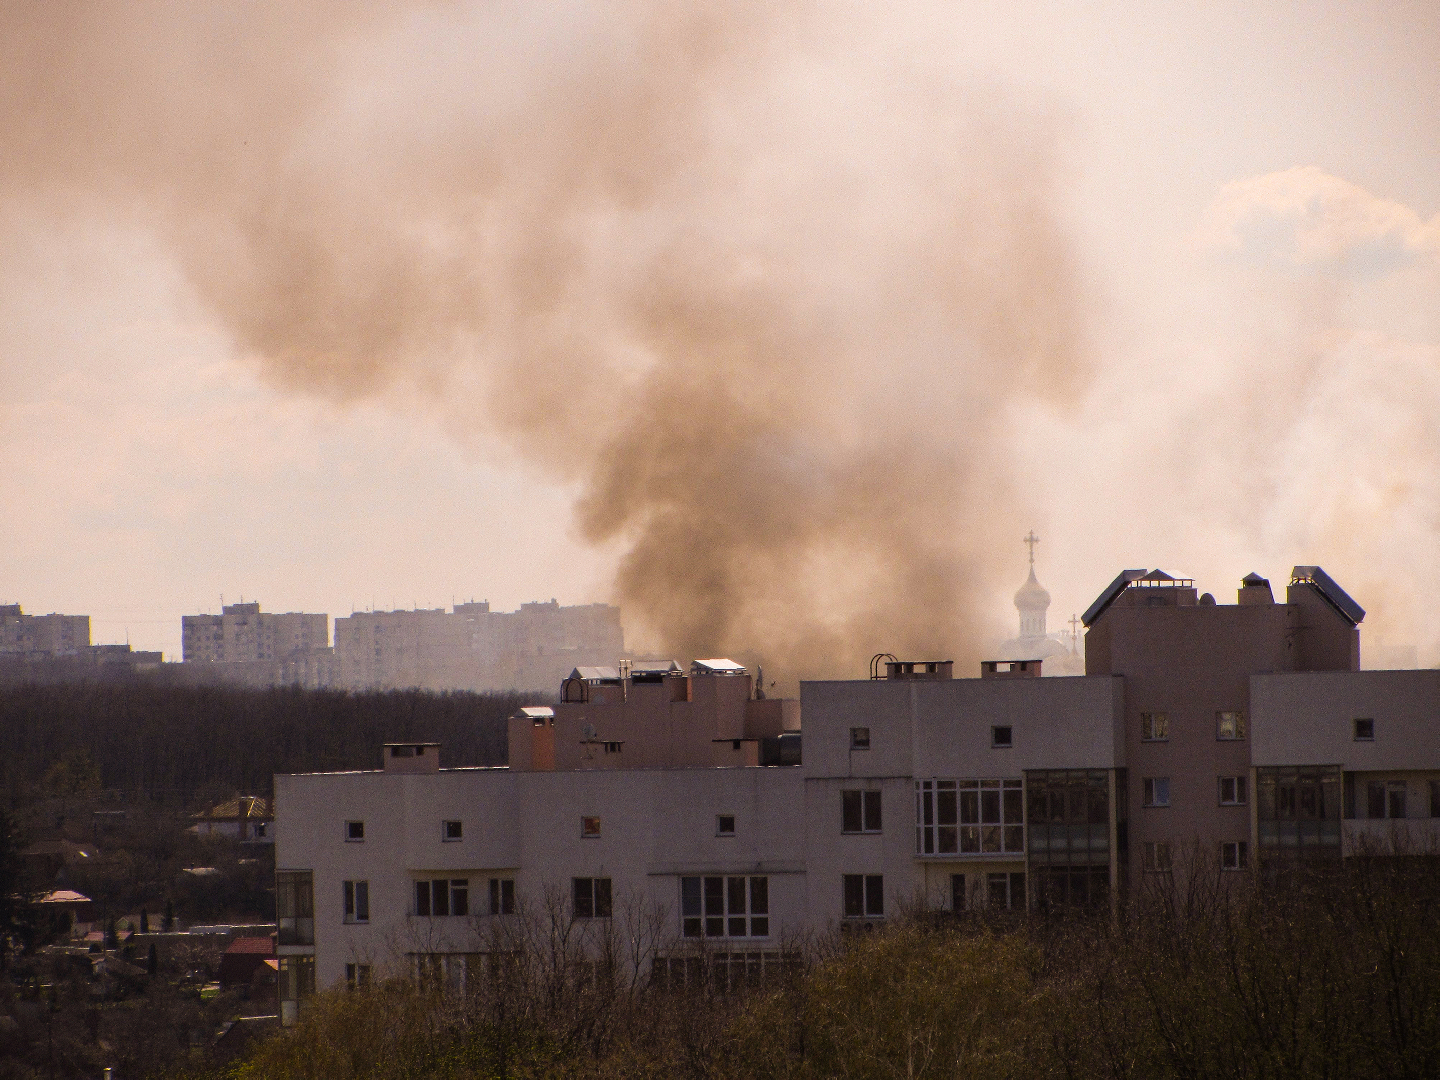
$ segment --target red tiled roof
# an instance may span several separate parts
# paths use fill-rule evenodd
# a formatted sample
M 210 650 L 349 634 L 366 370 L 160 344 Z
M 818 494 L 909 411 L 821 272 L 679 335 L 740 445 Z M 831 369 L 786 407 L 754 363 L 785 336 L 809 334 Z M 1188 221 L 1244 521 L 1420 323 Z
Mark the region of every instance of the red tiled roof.
M 226 950 L 226 954 L 258 954 L 268 956 L 273 954 L 274 948 L 272 939 L 268 937 L 240 937 L 233 940 Z

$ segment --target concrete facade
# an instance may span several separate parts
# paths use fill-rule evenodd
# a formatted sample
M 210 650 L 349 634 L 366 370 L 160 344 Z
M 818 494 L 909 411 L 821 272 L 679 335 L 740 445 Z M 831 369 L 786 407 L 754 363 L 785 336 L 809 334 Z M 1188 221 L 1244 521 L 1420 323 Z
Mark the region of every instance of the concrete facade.
M 329 619 L 327 614 L 262 612 L 258 602 L 223 605 L 221 615 L 194 615 L 182 617 L 182 657 L 186 663 L 224 663 L 228 664 L 281 662 L 293 657 L 329 647 Z

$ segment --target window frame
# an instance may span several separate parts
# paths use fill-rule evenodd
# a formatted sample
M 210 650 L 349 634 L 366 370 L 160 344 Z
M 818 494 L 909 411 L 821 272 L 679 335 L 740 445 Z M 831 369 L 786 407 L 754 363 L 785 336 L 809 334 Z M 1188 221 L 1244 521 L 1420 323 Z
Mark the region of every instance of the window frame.
M 871 738 L 871 729 L 867 726 L 850 727 L 850 750 L 870 750 L 872 745 Z
M 1237 872 L 1249 870 L 1248 853 L 1248 841 L 1221 841 L 1220 846 L 1220 869 L 1225 872 Z
M 842 917 L 846 920 L 884 919 L 884 874 L 843 874 L 842 879 Z
M 1014 730 L 1013 725 L 991 725 L 991 748 L 1002 749 L 1009 749 L 1014 747 Z M 1003 742 L 1001 735 L 1002 731 L 1004 733 Z
M 842 835 L 874 835 L 883 833 L 883 807 L 882 792 L 877 789 L 842 789 Z M 851 823 L 859 826 L 852 828 Z M 854 812 L 852 821 L 852 807 Z
M 349 879 L 342 882 L 342 921 L 348 925 L 361 925 L 368 924 L 370 920 L 369 889 L 368 879 Z
M 1170 738 L 1169 731 L 1169 718 L 1168 711 L 1140 712 L 1141 742 L 1168 742 Z M 1157 720 L 1159 733 L 1155 733 L 1157 729 Z
M 681 938 L 713 940 L 759 940 L 771 937 L 771 913 L 769 907 L 769 878 L 765 875 L 681 875 L 679 879 Z
M 1218 806 L 1248 806 L 1248 776 L 1244 775 L 1217 776 L 1217 790 Z M 1226 788 L 1227 782 L 1231 787 L 1232 797 L 1226 798 Z
M 515 896 L 515 883 L 513 878 L 492 877 L 488 879 L 489 906 L 489 915 L 494 916 L 503 916 L 515 914 L 516 905 Z
M 572 921 L 596 919 L 607 919 L 613 917 L 613 896 L 612 879 L 606 878 L 572 877 Z
M 442 821 L 442 831 L 441 836 L 442 842 L 447 843 L 463 842 L 463 820 L 459 819 Z M 454 827 L 452 836 L 452 826 Z
M 1216 710 L 1216 741 L 1245 741 L 1248 735 L 1247 724 L 1247 718 L 1244 710 Z M 1230 734 L 1225 733 L 1227 722 L 1231 727 Z
M 1169 808 L 1171 804 L 1170 776 L 1162 777 L 1142 777 L 1142 808 Z
M 715 836 L 722 838 L 733 838 L 736 834 L 735 814 L 716 814 Z
M 1170 841 L 1166 840 L 1146 841 L 1143 846 L 1143 872 L 1148 873 L 1171 873 L 1173 869 L 1173 854 Z
M 345 820 L 344 825 L 344 841 L 348 843 L 359 843 L 365 841 L 365 822 L 361 820 Z
M 413 896 L 415 917 L 436 918 L 469 917 L 469 878 L 459 879 L 448 877 L 438 878 L 414 878 Z
M 602 818 L 597 815 L 582 815 L 580 833 L 581 839 L 598 839 L 602 837 Z
M 1352 727 L 1353 741 L 1360 742 L 1360 741 L 1371 742 L 1375 741 L 1375 722 L 1373 718 L 1353 718 Z
M 372 965 L 347 962 L 345 968 L 346 987 L 348 991 L 362 990 L 366 989 L 371 985 Z

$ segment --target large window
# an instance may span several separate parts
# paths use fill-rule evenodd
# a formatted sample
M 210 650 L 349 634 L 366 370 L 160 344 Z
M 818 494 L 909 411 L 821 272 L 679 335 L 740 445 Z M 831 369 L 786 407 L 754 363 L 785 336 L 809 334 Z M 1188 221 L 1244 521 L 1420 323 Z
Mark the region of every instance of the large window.
M 345 880 L 343 884 L 343 920 L 347 923 L 364 923 L 370 920 L 368 880 Z
M 843 875 L 842 886 L 843 911 L 846 918 L 884 917 L 883 875 Z
M 612 914 L 612 901 L 611 878 L 573 878 L 572 883 L 572 894 L 573 914 L 576 919 L 609 918 Z
M 415 916 L 465 916 L 469 914 L 468 894 L 469 879 L 443 879 L 417 880 L 415 884 Z
M 313 873 L 308 870 L 298 871 L 278 871 L 276 877 L 277 942 L 280 946 L 308 946 L 314 944 L 314 912 Z
M 1260 859 L 1319 858 L 1339 858 L 1341 843 L 1340 828 L 1342 776 L 1339 766 L 1305 766 L 1301 767 L 1262 767 L 1256 769 L 1257 827 Z
M 880 832 L 882 828 L 881 819 L 881 792 L 877 790 L 852 790 L 842 792 L 842 831 L 846 833 Z
M 760 938 L 769 936 L 768 878 L 761 876 L 687 876 L 681 878 L 681 898 L 682 930 L 685 937 L 726 938 Z
M 917 855 L 964 855 L 1023 854 L 1025 844 L 1023 782 L 1018 779 L 979 779 L 975 780 L 916 780 Z

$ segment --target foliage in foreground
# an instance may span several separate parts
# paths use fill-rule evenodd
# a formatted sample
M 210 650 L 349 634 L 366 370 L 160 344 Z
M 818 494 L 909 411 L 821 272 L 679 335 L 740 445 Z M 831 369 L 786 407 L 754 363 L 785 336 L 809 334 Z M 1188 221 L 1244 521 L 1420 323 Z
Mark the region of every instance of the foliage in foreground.
M 1197 874 L 1185 894 L 1153 889 L 1118 922 L 1107 918 L 1037 919 L 1004 928 L 977 921 L 915 917 L 883 932 L 814 949 L 803 971 L 742 993 L 721 994 L 703 986 L 682 991 L 609 986 L 574 972 L 559 980 L 515 970 L 459 996 L 395 981 L 366 992 L 325 994 L 314 1001 L 297 1027 L 269 1041 L 229 1074 L 230 1080 L 589 1077 L 1095 1077 L 1130 1078 L 1433 1077 L 1440 1074 L 1440 865 L 1429 856 L 1355 863 L 1327 877 L 1233 887 L 1218 874 Z

